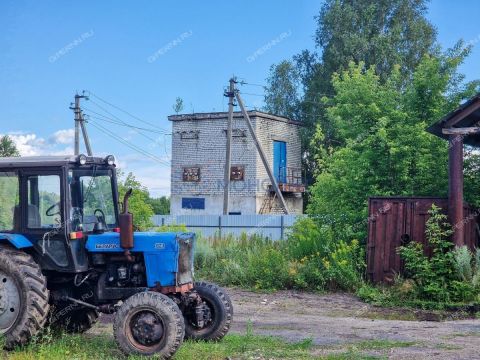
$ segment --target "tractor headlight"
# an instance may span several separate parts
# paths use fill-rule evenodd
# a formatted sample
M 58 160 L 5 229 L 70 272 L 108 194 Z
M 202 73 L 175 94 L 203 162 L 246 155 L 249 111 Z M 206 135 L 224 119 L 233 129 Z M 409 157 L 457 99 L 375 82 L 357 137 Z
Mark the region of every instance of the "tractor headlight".
M 87 161 L 87 159 L 86 155 L 82 154 L 80 156 L 79 154 L 78 161 L 80 165 L 85 165 Z
M 111 166 L 112 165 L 116 164 L 115 163 L 115 157 L 112 155 L 108 155 L 105 160 L 106 160 L 106 163 Z

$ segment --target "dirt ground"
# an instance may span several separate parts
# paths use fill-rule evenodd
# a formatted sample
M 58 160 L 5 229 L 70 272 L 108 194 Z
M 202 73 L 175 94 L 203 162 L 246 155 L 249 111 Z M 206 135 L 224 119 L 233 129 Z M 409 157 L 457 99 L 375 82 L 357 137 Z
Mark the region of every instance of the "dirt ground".
M 362 345 L 362 353 L 385 356 L 391 359 L 480 359 L 480 319 L 436 321 L 426 321 L 410 320 L 415 318 L 436 319 L 435 314 L 419 312 L 415 313 L 409 310 L 385 310 L 363 303 L 351 295 L 339 294 L 322 295 L 282 291 L 272 294 L 257 293 L 236 289 L 228 289 L 234 304 L 234 319 L 232 331 L 244 334 L 249 326 L 254 333 L 281 337 L 288 341 L 299 341 L 310 338 L 315 345 L 313 355 L 324 355 L 342 352 L 352 348 L 355 344 Z M 368 344 L 374 340 L 405 344 L 401 346 L 386 346 L 382 349 L 369 349 Z M 105 318 L 92 332 L 102 332 L 106 328 L 111 329 Z

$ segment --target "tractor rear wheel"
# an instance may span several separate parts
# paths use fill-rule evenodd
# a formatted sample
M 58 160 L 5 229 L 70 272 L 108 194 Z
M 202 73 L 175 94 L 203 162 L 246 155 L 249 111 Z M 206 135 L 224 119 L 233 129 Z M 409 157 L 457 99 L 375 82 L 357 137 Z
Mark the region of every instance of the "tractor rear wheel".
M 46 286 L 46 280 L 37 264 L 30 255 L 22 251 L 6 246 L 1 245 L 0 248 L 0 336 L 4 338 L 6 348 L 11 349 L 16 346 L 25 344 L 42 329 L 46 321 L 49 309 L 49 292 Z
M 182 314 L 176 303 L 168 297 L 159 293 L 149 291 L 135 294 L 126 300 L 116 312 L 113 326 L 115 339 L 122 352 L 128 355 L 158 355 L 162 358 L 167 359 L 173 356 L 183 341 L 184 335 L 184 323 Z
M 230 299 L 228 295 L 225 291 L 215 284 L 204 282 L 196 282 L 194 286 L 194 291 L 196 291 L 203 301 L 205 322 L 201 328 L 196 325 L 196 317 L 194 309 L 188 309 L 185 313 L 185 336 L 187 339 L 202 340 L 208 341 L 209 340 L 217 341 L 223 338 L 229 331 L 233 318 L 233 307 Z

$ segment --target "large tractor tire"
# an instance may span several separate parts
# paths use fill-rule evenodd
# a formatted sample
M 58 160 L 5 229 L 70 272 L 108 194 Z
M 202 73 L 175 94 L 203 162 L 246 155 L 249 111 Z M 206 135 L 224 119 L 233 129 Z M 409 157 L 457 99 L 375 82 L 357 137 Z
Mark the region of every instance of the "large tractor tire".
M 199 294 L 204 304 L 207 308 L 207 314 L 204 326 L 200 328 L 195 325 L 194 312 L 190 311 L 185 314 L 185 338 L 190 339 L 208 341 L 217 341 L 223 338 L 229 331 L 233 318 L 233 308 L 232 303 L 228 295 L 225 291 L 215 284 L 204 282 L 196 282 L 193 289 Z
M 149 291 L 135 294 L 126 300 L 116 312 L 113 326 L 115 339 L 120 349 L 127 355 L 145 355 L 143 356 L 158 355 L 160 358 L 167 359 L 171 358 L 178 349 L 183 341 L 184 335 L 184 323 L 182 314 L 176 303 L 165 295 L 158 293 Z
M 49 292 L 46 286 L 46 280 L 41 272 L 40 268 L 30 255 L 22 251 L 14 249 L 10 247 L 1 245 L 0 248 L 0 336 L 4 338 L 5 348 L 11 349 L 17 346 L 25 344 L 42 329 L 46 321 L 49 310 Z
M 67 332 L 72 334 L 79 333 L 83 333 L 89 330 L 98 321 L 99 314 L 96 310 L 83 308 L 83 307 L 73 303 L 67 304 L 56 304 L 52 306 L 48 321 L 48 325 L 53 329 Z

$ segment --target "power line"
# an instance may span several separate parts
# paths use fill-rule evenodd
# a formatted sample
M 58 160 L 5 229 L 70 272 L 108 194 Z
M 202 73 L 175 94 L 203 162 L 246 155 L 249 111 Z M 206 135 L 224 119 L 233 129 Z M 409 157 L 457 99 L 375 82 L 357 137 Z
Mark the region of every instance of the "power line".
M 170 163 L 143 149 L 131 143 L 127 140 L 112 132 L 101 125 L 95 122 L 90 122 L 90 124 L 106 135 L 120 142 L 131 149 L 155 161 L 164 166 L 170 167 Z
M 165 133 L 164 132 L 153 129 L 138 127 L 125 122 L 121 122 L 113 119 L 95 111 L 84 107 L 85 110 L 89 112 L 85 114 L 88 115 L 88 116 L 97 120 L 104 121 L 110 123 L 119 125 L 138 130 L 151 132 L 163 135 L 170 135 Z M 92 113 L 96 115 L 88 114 Z
M 110 106 L 122 112 L 139 121 L 155 128 L 159 128 L 157 129 L 165 130 L 158 127 L 158 126 L 154 124 L 144 120 L 132 114 L 125 110 L 124 110 L 117 106 L 103 99 L 90 91 L 87 92 L 97 99 Z
M 253 83 L 249 83 L 242 80 L 238 84 L 242 86 L 244 85 L 260 87 L 264 89 L 268 88 L 267 87 L 266 85 L 257 84 Z
M 90 100 L 90 101 L 108 114 L 113 117 L 120 122 L 126 126 L 128 126 L 128 124 L 121 119 L 116 116 L 110 112 L 94 101 L 92 100 Z M 155 143 L 158 141 L 158 140 L 151 137 L 147 135 L 142 132 L 132 129 L 133 131 L 151 141 Z

